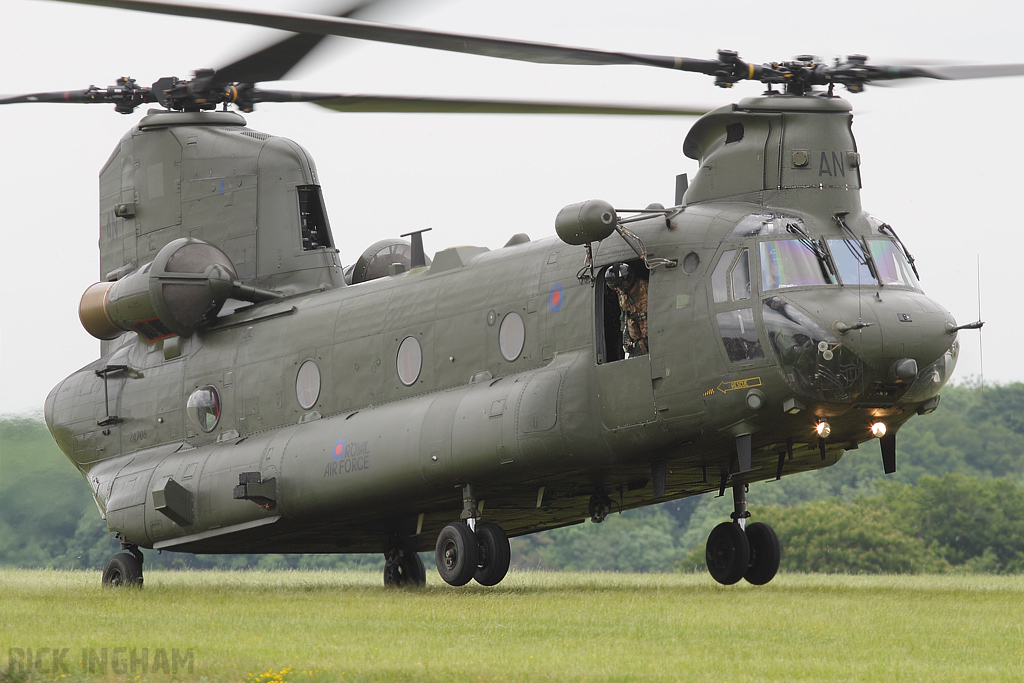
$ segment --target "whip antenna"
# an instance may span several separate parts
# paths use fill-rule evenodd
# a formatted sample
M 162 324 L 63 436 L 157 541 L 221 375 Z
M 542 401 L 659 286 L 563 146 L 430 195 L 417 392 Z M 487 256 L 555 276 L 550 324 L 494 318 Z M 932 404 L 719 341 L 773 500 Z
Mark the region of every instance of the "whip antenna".
M 984 364 L 983 341 L 983 330 L 979 327 L 979 351 L 980 365 L 981 387 L 981 394 L 983 397 L 985 383 L 984 380 Z M 977 272 L 977 287 L 978 309 L 978 320 L 982 321 L 981 306 L 981 297 L 980 256 L 978 253 L 976 266 Z

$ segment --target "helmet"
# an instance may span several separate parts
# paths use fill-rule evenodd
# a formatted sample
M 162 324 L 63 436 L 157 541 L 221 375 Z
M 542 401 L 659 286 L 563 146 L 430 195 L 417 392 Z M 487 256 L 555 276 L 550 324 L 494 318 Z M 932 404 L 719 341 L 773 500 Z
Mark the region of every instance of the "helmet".
M 605 282 L 609 287 L 628 291 L 633 285 L 635 278 L 631 268 L 626 263 L 620 263 L 609 266 L 605 273 Z

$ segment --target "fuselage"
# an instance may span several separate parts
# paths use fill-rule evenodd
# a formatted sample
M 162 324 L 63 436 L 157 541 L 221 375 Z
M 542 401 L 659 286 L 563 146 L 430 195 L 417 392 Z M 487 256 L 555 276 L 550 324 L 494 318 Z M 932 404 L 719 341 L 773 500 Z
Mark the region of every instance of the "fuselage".
M 892 434 L 915 412 L 931 410 L 956 361 L 955 324 L 948 312 L 923 294 L 907 253 L 882 223 L 861 211 L 852 173 L 845 186 L 801 181 L 748 191 L 721 187 L 738 143 L 753 143 L 762 159 L 778 133 L 769 125 L 761 141 L 756 132 L 763 113 L 753 106 L 755 118 L 737 142 L 733 113 L 713 114 L 690 135 L 707 169 L 719 163 L 717 182 L 698 176 L 684 206 L 629 225 L 647 247 L 647 263 L 617 234 L 594 246 L 592 269 L 586 266 L 584 249 L 550 238 L 530 241 L 519 236 L 500 249 L 457 247 L 436 253 L 431 264 L 354 285 L 325 285 L 250 306 L 235 302 L 187 338 L 173 336 L 151 341 L 129 332 L 112 351 L 56 386 L 46 402 L 46 418 L 58 443 L 89 483 L 110 528 L 140 546 L 192 552 L 377 552 L 393 537 L 410 538 L 421 551 L 432 548 L 439 529 L 459 517 L 467 484 L 482 503 L 481 514 L 514 536 L 576 523 L 587 517 L 591 497 L 602 495 L 624 509 L 725 488 L 727 482 L 764 480 L 834 464 L 846 451 L 873 437 L 872 424 L 881 421 Z M 647 282 L 648 354 L 627 356 L 622 350 L 621 311 L 603 279 L 608 265 L 628 262 Z M 837 153 L 805 143 L 818 175 L 838 176 L 854 153 L 851 135 Z M 780 142 L 779 166 L 809 166 Z M 722 141 L 709 143 L 708 127 L 723 118 Z M 826 420 L 830 431 L 821 437 L 815 427 Z
M 751 434 L 756 479 L 776 477 L 778 456 L 791 438 L 795 457 L 782 465 L 783 474 L 830 464 L 845 450 L 871 438 L 870 423 L 882 417 L 893 430 L 938 392 L 952 367 L 955 352 L 948 314 L 922 294 L 904 266 L 905 284 L 786 283 L 771 279 L 770 247 L 779 247 L 778 235 L 728 238 L 745 219 L 766 215 L 760 206 L 717 204 L 711 213 L 695 206 L 672 219 L 672 230 L 659 217 L 634 227 L 653 254 L 681 265 L 649 271 L 649 354 L 616 360 L 602 359 L 604 283 L 578 280 L 583 251 L 551 238 L 490 251 L 462 247 L 437 253 L 432 266 L 352 286 L 247 307 L 174 344 L 134 340 L 60 384 L 47 403 L 47 413 L 59 441 L 89 480 L 113 527 L 144 547 L 198 534 L 188 532 L 280 517 L 309 531 L 278 542 L 293 550 L 372 550 L 356 531 L 351 546 L 322 538 L 327 527 L 344 540 L 347 527 L 382 529 L 390 525 L 417 526 L 421 533 L 458 513 L 461 483 L 477 485 L 487 516 L 500 519 L 512 535 L 579 521 L 592 491 L 612 491 L 628 507 L 716 489 L 730 470 L 735 437 Z M 168 477 L 191 492 L 192 525 L 176 525 L 153 508 L 151 493 Z M 244 471 L 278 483 L 272 510 L 231 496 Z M 189 396 L 211 386 L 219 401 L 214 425 L 188 413 Z M 617 236 L 602 244 L 595 257 L 596 274 L 609 264 L 638 260 Z M 890 378 L 892 363 L 910 357 L 921 370 L 910 382 Z M 653 497 L 651 463 L 667 462 L 666 495 Z M 821 459 L 814 427 L 819 418 L 831 422 L 827 459 Z M 871 324 L 842 334 L 834 331 L 836 321 Z M 784 248 L 804 249 L 786 233 Z M 119 366 L 128 369 L 99 376 L 96 371 Z M 183 549 L 207 548 L 195 539 Z

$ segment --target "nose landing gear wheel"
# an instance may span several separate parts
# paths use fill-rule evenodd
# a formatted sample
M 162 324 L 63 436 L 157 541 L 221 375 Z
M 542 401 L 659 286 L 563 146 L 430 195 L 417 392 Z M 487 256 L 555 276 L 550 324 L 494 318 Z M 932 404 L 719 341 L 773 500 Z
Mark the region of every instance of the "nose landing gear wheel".
M 479 584 L 486 586 L 495 586 L 507 575 L 510 563 L 510 546 L 506 533 L 499 525 L 492 523 L 478 523 L 475 531 L 478 545 L 478 551 L 479 555 L 474 578 Z
M 748 569 L 750 561 L 750 546 L 744 530 L 736 522 L 723 522 L 714 528 L 709 536 L 706 547 L 706 561 L 709 572 L 716 581 L 724 585 L 733 585 L 743 578 Z
M 781 557 L 781 545 L 777 535 L 771 526 L 762 522 L 756 522 L 746 526 L 745 532 L 750 548 L 750 556 L 749 565 L 743 577 L 750 583 L 756 585 L 765 585 L 774 578 L 779 568 Z
M 435 551 L 435 559 L 439 574 L 446 583 L 453 586 L 463 586 L 471 580 L 478 568 L 478 548 L 476 536 L 466 523 L 457 522 L 445 526 L 439 534 Z

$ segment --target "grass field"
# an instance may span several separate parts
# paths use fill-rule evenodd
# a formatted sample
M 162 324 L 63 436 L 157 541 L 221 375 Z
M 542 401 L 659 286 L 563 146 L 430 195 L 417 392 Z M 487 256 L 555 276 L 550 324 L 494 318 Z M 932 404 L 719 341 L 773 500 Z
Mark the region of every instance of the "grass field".
M 322 572 L 147 572 L 144 590 L 101 590 L 98 572 L 0 570 L 0 681 L 50 680 L 369 681 L 871 681 L 1024 680 L 1024 577 L 892 577 L 781 575 L 766 587 L 722 587 L 702 575 L 557 574 L 513 572 L 498 588 L 448 588 L 433 574 L 422 591 L 383 589 L 378 574 Z

